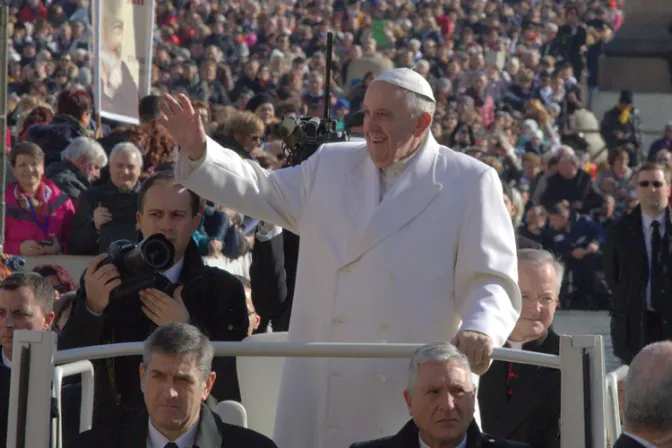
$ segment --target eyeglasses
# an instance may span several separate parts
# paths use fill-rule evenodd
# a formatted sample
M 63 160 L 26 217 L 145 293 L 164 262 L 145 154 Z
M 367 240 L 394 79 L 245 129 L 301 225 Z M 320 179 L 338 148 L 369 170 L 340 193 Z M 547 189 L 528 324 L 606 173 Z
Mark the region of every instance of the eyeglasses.
M 549 307 L 556 302 L 556 299 L 550 296 L 544 296 L 536 298 L 536 299 L 526 295 L 523 295 L 522 298 L 523 300 L 531 303 L 532 302 L 536 302 L 540 304 L 543 308 L 547 308 Z
M 646 181 L 641 181 L 637 184 L 643 188 L 647 188 L 651 185 L 655 188 L 660 188 L 663 186 L 663 182 L 659 181 L 650 181 L 644 180 Z

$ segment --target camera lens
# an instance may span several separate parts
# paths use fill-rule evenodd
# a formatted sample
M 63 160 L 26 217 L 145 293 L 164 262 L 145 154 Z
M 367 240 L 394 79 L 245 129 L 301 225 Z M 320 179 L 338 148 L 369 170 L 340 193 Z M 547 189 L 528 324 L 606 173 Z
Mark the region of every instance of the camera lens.
M 160 270 L 169 268 L 173 263 L 174 250 L 171 246 L 169 242 L 159 239 L 147 241 L 143 248 L 143 257 L 148 267 L 155 270 Z

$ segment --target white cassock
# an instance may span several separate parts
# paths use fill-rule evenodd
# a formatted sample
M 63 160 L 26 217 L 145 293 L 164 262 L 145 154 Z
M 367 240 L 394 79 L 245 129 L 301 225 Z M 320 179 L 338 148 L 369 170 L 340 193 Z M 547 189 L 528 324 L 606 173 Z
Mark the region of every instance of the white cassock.
M 516 247 L 512 224 L 504 205 L 502 187 L 496 172 L 478 160 L 438 145 L 430 134 L 423 148 L 419 149 L 381 199 L 380 173 L 369 157 L 365 142 L 327 144 L 300 166 L 269 172 L 208 139 L 205 158 L 193 163 L 181 154 L 176 167 L 177 176 L 184 185 L 205 198 L 264 221 L 271 222 L 300 235 L 301 240 L 289 338 L 291 342 L 386 343 L 426 343 L 451 340 L 460 328 L 486 333 L 498 348 L 503 345 L 517 321 L 521 304 L 517 281 Z M 285 362 L 275 426 L 275 441 L 280 448 L 347 448 L 351 443 L 395 434 L 409 418 L 402 394 L 408 378 L 408 359 L 312 359 L 288 358 Z

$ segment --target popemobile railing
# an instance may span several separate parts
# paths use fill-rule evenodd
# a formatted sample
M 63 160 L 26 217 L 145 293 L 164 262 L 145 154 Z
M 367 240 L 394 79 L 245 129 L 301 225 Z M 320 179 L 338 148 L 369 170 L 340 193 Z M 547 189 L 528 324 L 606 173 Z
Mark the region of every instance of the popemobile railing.
M 619 437 L 622 432 L 619 396 L 618 387 L 619 382 L 627 376 L 629 369 L 628 365 L 623 365 L 611 372 L 606 377 L 606 387 L 608 408 L 607 409 L 607 432 L 610 440 L 614 441 Z
M 14 332 L 13 359 L 11 377 L 10 408 L 16 412 L 9 412 L 7 448 L 33 448 L 50 446 L 52 428 L 49 401 L 53 391 L 54 365 L 66 366 L 72 363 L 80 363 L 77 368 L 66 370 L 62 374 L 90 370 L 80 362 L 122 356 L 141 355 L 142 342 L 89 347 L 56 352 L 56 333 L 18 330 Z M 607 443 L 606 434 L 606 396 L 603 340 L 601 336 L 561 336 L 559 356 L 507 349 L 495 349 L 493 358 L 497 360 L 542 366 L 561 370 L 561 448 L 605 448 Z M 215 356 L 382 358 L 408 358 L 421 344 L 375 344 L 260 342 L 214 342 Z M 93 389 L 88 382 L 82 391 L 82 417 L 80 431 L 89 429 Z

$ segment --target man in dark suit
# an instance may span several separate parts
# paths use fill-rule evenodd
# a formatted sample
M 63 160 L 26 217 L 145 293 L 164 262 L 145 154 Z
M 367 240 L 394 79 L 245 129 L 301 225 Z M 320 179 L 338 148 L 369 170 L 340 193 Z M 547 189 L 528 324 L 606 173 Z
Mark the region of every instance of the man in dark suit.
M 49 329 L 54 317 L 53 306 L 55 291 L 47 279 L 36 273 L 21 273 L 10 274 L 0 285 L 0 348 L 1 352 L 0 371 L 0 446 L 6 445 L 11 372 L 13 353 L 13 331 L 18 330 L 27 330 L 44 331 Z
M 471 370 L 468 359 L 453 345 L 446 343 L 433 343 L 422 347 L 413 354 L 410 364 L 408 389 L 404 391 L 404 397 L 410 414 L 412 418 L 396 435 L 367 442 L 353 444 L 350 448 L 425 448 L 438 446 L 461 448 L 524 448 L 530 445 L 494 438 L 481 432 L 474 418 L 476 391 L 471 378 Z
M 161 172 L 147 179 L 138 192 L 138 226 L 144 236 L 163 234 L 176 248 L 172 267 L 162 272 L 153 272 L 154 285 L 145 286 L 138 292 L 137 287 L 119 296 L 111 295 L 112 290 L 128 280 L 120 277 L 119 269 L 113 264 L 100 265 L 107 258 L 106 254 L 94 258 L 87 269 L 68 321 L 59 338 L 59 349 L 73 348 L 113 343 L 144 341 L 157 327 L 170 322 L 191 322 L 213 341 L 239 341 L 247 336 L 248 315 L 243 285 L 232 275 L 220 269 L 205 266 L 191 235 L 201 222 L 199 197 L 177 183 L 171 172 Z M 135 376 L 140 362 L 139 357 L 122 357 L 108 360 L 96 361 L 95 409 L 93 426 L 143 406 L 142 395 Z M 218 400 L 240 400 L 235 358 L 223 357 L 215 360 L 214 369 L 222 379 L 211 393 Z
M 609 229 L 604 250 L 604 270 L 607 282 L 612 292 L 612 302 L 611 333 L 615 355 L 628 365 L 635 355 L 647 344 L 672 338 L 672 224 L 669 205 L 670 187 L 670 173 L 661 165 L 645 161 L 636 174 L 636 190 L 641 204 Z
M 224 447 L 257 448 L 278 448 L 270 439 L 249 429 L 226 424 L 204 404 L 215 382 L 216 374 L 211 370 L 214 350 L 208 338 L 195 327 L 184 323 L 170 323 L 157 328 L 144 343 L 143 360 L 140 369 L 140 381 L 146 407 L 146 411 L 125 421 L 122 425 L 109 423 L 81 434 L 72 445 L 76 448 L 96 446 L 100 448 L 132 447 L 163 448 L 189 447 L 208 448 Z
M 665 341 L 651 344 L 643 348 L 632 360 L 626 380 L 625 395 L 626 395 L 623 433 L 615 443 L 614 448 L 668 448 L 672 446 L 672 341 Z
M 561 370 L 495 360 L 488 371 L 480 378 L 478 392 L 482 427 L 488 433 L 499 437 L 528 443 L 534 448 L 559 448 L 559 428 L 561 393 Z M 564 268 L 548 251 L 527 249 L 518 251 L 519 285 L 523 301 L 521 315 L 505 347 L 555 355 L 559 355 L 559 337 L 551 327 L 558 300 Z

